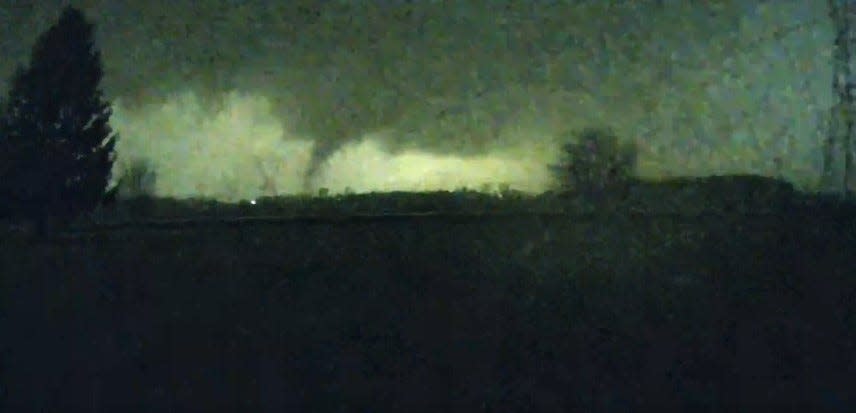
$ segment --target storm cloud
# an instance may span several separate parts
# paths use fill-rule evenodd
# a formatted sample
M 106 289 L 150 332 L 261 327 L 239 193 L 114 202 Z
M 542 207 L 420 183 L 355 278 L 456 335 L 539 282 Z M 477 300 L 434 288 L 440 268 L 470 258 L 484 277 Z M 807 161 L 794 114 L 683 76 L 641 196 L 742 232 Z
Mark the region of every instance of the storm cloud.
M 273 179 L 278 193 L 313 191 L 322 186 L 368 190 L 479 186 L 489 175 L 534 192 L 549 186 L 539 166 L 551 162 L 568 131 L 590 126 L 609 127 L 640 146 L 640 174 L 651 176 L 744 172 L 784 175 L 802 187 L 813 183 L 819 172 L 819 142 L 831 102 L 829 53 L 833 37 L 823 1 L 744 2 L 624 1 L 465 2 L 417 1 L 318 2 L 126 1 L 91 0 L 78 3 L 97 25 L 106 68 L 104 89 L 117 106 L 113 125 L 120 135 L 120 158 L 148 157 L 159 169 L 158 193 L 178 196 L 250 197 L 270 191 Z M 0 2 L 4 81 L 17 63 L 25 63 L 35 36 L 53 22 L 63 2 L 39 2 L 38 6 L 8 1 Z M 775 157 L 785 160 L 781 170 L 772 170 Z M 500 162 L 508 162 L 503 173 L 496 172 Z

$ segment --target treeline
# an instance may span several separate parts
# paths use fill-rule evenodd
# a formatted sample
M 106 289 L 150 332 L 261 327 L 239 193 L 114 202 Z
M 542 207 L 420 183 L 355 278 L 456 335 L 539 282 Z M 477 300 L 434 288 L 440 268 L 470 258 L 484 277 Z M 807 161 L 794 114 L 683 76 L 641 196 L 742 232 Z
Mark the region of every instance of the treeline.
M 543 214 L 565 214 L 571 216 L 602 213 L 630 215 L 663 215 L 780 213 L 796 207 L 800 198 L 790 184 L 772 179 L 748 175 L 677 179 L 657 182 L 630 180 L 625 191 L 606 192 L 601 197 L 570 191 L 551 191 L 537 195 L 514 191 L 493 194 L 468 190 L 424 192 L 397 192 L 320 196 L 290 196 L 268 197 L 237 203 L 226 203 L 211 199 L 181 199 L 138 197 L 119 201 L 110 209 L 102 209 L 78 222 L 81 226 L 129 223 L 162 220 L 253 218 L 287 218 L 320 217 L 337 218 L 357 216 L 395 216 L 428 214 L 485 215 L 530 213 Z
M 163 218 L 212 217 L 216 218 L 265 216 L 280 217 L 315 216 L 377 215 L 439 213 L 476 213 L 521 212 L 531 210 L 536 200 L 543 197 L 512 191 L 499 195 L 470 191 L 436 191 L 432 192 L 392 192 L 321 196 L 288 196 L 266 197 L 234 203 L 226 203 L 211 199 L 182 199 L 139 197 L 121 200 L 112 208 L 102 210 L 97 218 L 103 222 L 137 220 L 151 218 Z

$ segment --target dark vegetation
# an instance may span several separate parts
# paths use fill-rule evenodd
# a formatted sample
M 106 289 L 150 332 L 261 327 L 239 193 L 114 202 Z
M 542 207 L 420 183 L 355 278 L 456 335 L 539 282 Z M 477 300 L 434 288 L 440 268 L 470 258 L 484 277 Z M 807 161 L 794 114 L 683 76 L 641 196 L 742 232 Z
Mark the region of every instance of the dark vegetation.
M 638 154 L 635 146 L 628 143 L 621 143 L 616 135 L 610 130 L 605 130 L 590 128 L 582 131 L 575 137 L 568 137 L 562 149 L 563 158 L 561 163 L 551 167 L 561 189 L 585 195 L 589 198 L 597 198 L 605 192 L 622 194 L 626 191 L 635 170 Z
M 756 176 L 724 176 L 648 182 L 632 178 L 636 153 L 608 131 L 585 130 L 564 148 L 566 160 L 555 167 L 558 190 L 534 197 L 506 189 L 494 195 L 470 191 L 269 198 L 233 205 L 201 200 L 159 200 L 150 193 L 155 178 L 144 162 L 131 162 L 118 187 L 108 192 L 103 168 L 111 140 L 94 150 L 86 173 L 60 151 L 50 154 L 68 167 L 44 171 L 2 159 L 4 179 L 29 171 L 47 188 L 29 192 L 4 180 L 4 216 L 10 225 L 66 212 L 62 226 L 42 231 L 6 231 L 0 235 L 0 411 L 536 411 L 751 410 L 772 406 L 827 411 L 851 411 L 856 403 L 851 391 L 856 365 L 856 263 L 856 204 L 795 192 L 788 183 Z M 53 145 L 46 111 L 12 98 L 34 113 L 5 123 L 4 150 L 29 147 L 28 158 L 46 162 L 35 148 Z M 68 118 L 68 135 L 93 143 L 77 117 Z M 57 193 L 71 196 L 69 205 L 58 201 Z
M 190 221 L 204 223 L 222 221 L 250 221 L 265 222 L 325 218 L 330 220 L 357 219 L 376 219 L 429 214 L 478 216 L 537 213 L 548 214 L 596 214 L 618 209 L 634 215 L 686 215 L 740 212 L 751 214 L 767 213 L 786 210 L 793 204 L 806 204 L 816 197 L 795 192 L 790 184 L 765 177 L 737 175 L 674 179 L 665 181 L 628 181 L 620 191 L 604 190 L 594 197 L 571 191 L 554 191 L 533 195 L 511 190 L 495 194 L 466 190 L 426 192 L 422 193 L 400 192 L 353 194 L 347 195 L 266 197 L 235 203 L 225 203 L 209 199 L 170 199 L 142 196 L 119 200 L 116 204 L 82 217 L 71 226 L 69 232 L 118 227 L 139 226 L 172 222 L 179 226 Z
M 113 150 L 116 138 L 109 125 L 110 105 L 103 97 L 98 85 L 103 77 L 100 54 L 94 47 L 94 25 L 88 22 L 79 10 L 67 6 L 57 22 L 37 39 L 28 68 L 18 68 L 12 80 L 11 89 L 0 122 L 0 195 L 4 202 L 3 215 L 17 219 L 37 222 L 42 233 L 50 229 L 53 223 L 67 221 L 101 204 L 104 197 L 115 155 Z
M 2 366 L 5 404 L 16 408 L 55 410 L 198 410 L 313 411 L 549 411 L 588 410 L 625 411 L 648 404 L 673 409 L 725 411 L 737 405 L 804 406 L 845 411 L 854 404 L 850 387 L 854 367 L 854 251 L 856 247 L 854 208 L 826 217 L 827 208 L 792 206 L 778 213 L 716 213 L 692 215 L 636 215 L 620 210 L 589 215 L 531 213 L 500 216 L 438 216 L 291 221 L 130 226 L 42 239 L 6 237 L 0 259 L 4 271 L 0 293 L 4 326 Z

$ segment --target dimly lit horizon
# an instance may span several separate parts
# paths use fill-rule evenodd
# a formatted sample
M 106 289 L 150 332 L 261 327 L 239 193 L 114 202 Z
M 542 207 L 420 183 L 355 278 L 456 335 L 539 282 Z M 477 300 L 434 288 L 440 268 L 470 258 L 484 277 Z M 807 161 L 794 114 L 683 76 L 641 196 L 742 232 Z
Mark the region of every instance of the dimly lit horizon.
M 338 2 L 146 2 L 93 0 L 76 3 L 96 25 L 106 73 L 103 87 L 115 110 L 110 123 L 119 135 L 117 173 L 136 158 L 149 161 L 158 173 L 156 195 L 180 197 L 203 196 L 234 200 L 328 188 L 333 192 L 475 188 L 506 183 L 515 189 L 539 193 L 552 184 L 546 166 L 555 161 L 566 132 L 592 126 L 610 128 L 640 147 L 639 175 L 646 177 L 740 173 L 781 175 L 803 188 L 812 187 L 820 173 L 820 140 L 832 98 L 830 89 L 832 32 L 824 1 L 745 2 L 735 1 L 695 2 L 667 1 L 613 2 L 509 2 L 507 8 L 494 2 L 364 2 L 372 6 L 348 6 Z M 64 1 L 47 1 L 30 7 L 3 0 L 0 9 L 3 91 L 16 64 L 26 63 L 35 37 L 55 21 Z M 782 159 L 782 170 L 775 170 L 775 158 Z

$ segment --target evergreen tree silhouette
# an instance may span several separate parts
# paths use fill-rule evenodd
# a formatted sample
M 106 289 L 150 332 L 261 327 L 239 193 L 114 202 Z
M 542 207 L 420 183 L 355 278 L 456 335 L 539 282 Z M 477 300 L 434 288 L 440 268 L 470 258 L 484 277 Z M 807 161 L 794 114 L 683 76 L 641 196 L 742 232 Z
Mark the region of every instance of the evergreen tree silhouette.
M 27 68 L 18 67 L 13 77 L 0 130 L 0 195 L 6 202 L 6 213 L 14 217 L 36 221 L 42 224 L 49 220 L 64 222 L 93 209 L 104 199 L 115 155 L 114 148 L 116 137 L 109 126 L 110 104 L 103 98 L 99 85 L 103 75 L 100 52 L 94 47 L 94 25 L 88 22 L 81 11 L 71 6 L 64 8 L 58 21 L 37 39 Z

